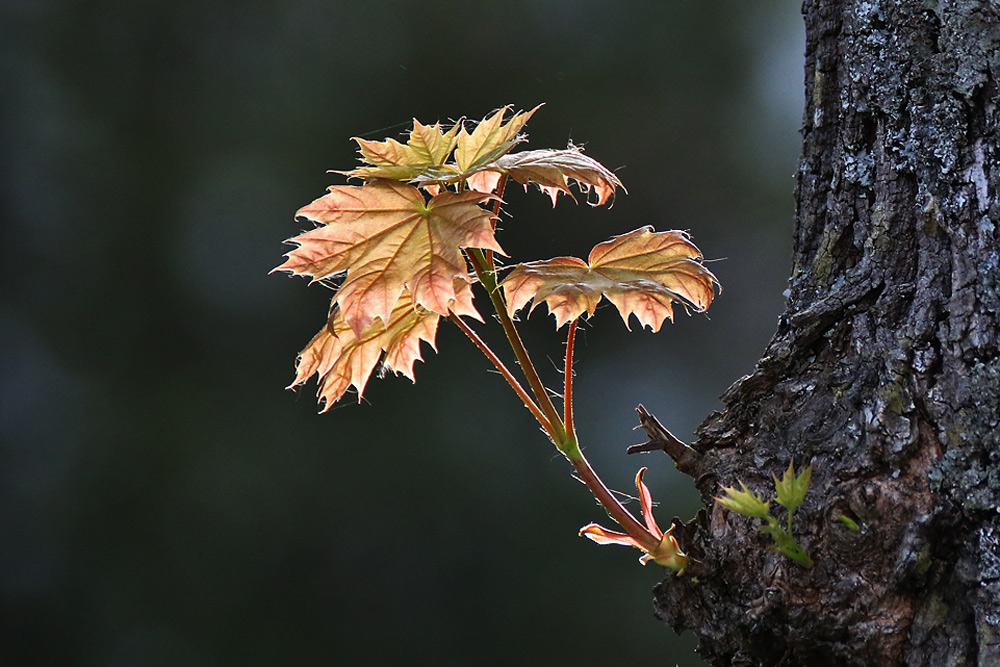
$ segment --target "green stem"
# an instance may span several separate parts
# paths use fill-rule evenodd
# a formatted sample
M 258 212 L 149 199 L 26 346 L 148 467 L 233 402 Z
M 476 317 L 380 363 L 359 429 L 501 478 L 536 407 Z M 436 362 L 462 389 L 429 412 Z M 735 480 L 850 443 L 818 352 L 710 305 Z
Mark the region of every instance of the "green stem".
M 549 434 L 561 452 L 566 440 L 566 431 L 561 418 L 553 404 L 507 311 L 506 304 L 498 287 L 495 270 L 490 269 L 483 250 L 478 248 L 467 248 L 468 257 L 480 281 L 486 289 L 494 309 L 525 377 L 542 411 L 550 424 Z
M 767 522 L 767 526 L 762 526 L 761 531 L 771 536 L 774 542 L 774 549 L 779 553 L 789 558 L 803 567 L 807 569 L 813 567 L 814 563 L 802 547 L 799 546 L 789 530 L 787 533 L 781 526 L 780 522 L 772 516 L 768 515 L 764 518 Z
M 453 313 L 449 317 L 470 339 L 491 362 L 501 374 L 546 432 L 551 433 L 552 429 L 551 424 L 536 404 L 520 384 L 512 373 L 486 343 L 458 316 Z

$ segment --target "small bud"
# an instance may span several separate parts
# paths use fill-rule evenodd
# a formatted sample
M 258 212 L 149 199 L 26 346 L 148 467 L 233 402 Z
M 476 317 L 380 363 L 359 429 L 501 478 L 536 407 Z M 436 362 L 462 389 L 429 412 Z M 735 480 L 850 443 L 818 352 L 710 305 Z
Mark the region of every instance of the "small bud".
M 836 517 L 850 530 L 856 532 L 860 531 L 859 525 L 853 519 L 843 514 L 841 514 Z

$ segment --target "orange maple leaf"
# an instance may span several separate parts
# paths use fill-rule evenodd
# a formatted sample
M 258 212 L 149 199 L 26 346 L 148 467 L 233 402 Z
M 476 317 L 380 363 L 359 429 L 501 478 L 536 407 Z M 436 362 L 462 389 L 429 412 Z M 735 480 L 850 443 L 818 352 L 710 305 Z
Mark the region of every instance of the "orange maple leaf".
M 588 262 L 572 257 L 562 257 L 517 265 L 502 283 L 510 315 L 534 299 L 532 310 L 543 300 L 555 317 L 558 328 L 586 313 L 592 315 L 603 296 L 617 307 L 627 327 L 630 315 L 635 315 L 642 326 L 658 331 L 665 319 L 673 319 L 672 301 L 682 301 L 697 311 L 704 311 L 711 303 L 717 281 L 712 273 L 701 264 L 702 254 L 681 231 L 655 232 L 648 226 L 599 244 L 591 251 Z
M 334 304 L 327 324 L 306 346 L 299 354 L 296 365 L 296 377 L 288 389 L 306 383 L 314 374 L 318 376 L 319 386 L 318 394 L 324 412 L 340 399 L 352 385 L 357 390 L 359 402 L 369 378 L 381 359 L 383 368 L 414 380 L 413 364 L 422 358 L 420 352 L 420 341 L 426 341 L 434 348 L 437 325 L 440 315 L 414 305 L 409 295 L 404 293 L 385 321 L 375 320 L 357 336 L 345 321 L 339 308 Z
M 359 337 L 377 317 L 385 323 L 405 288 L 411 295 L 415 304 L 441 315 L 447 315 L 449 311 L 481 319 L 473 306 L 467 265 L 460 249 L 471 247 L 487 249 L 504 254 L 494 236 L 491 213 L 478 205 L 492 198 L 479 192 L 443 193 L 428 200 L 415 187 L 390 180 L 377 180 L 362 186 L 330 186 L 328 194 L 299 210 L 296 215 L 322 225 L 287 241 L 298 246 L 286 255 L 287 260 L 274 270 L 312 277 L 314 282 L 331 278 L 346 271 L 346 276 L 335 297 L 345 322 Z
M 568 180 L 574 180 L 584 194 L 594 191 L 597 200 L 589 203 L 595 206 L 602 205 L 614 196 L 617 187 L 626 190 L 616 175 L 597 161 L 583 154 L 579 147 L 571 146 L 562 150 L 549 149 L 526 151 L 504 155 L 484 168 L 492 171 L 479 171 L 470 181 L 470 187 L 485 192 L 493 192 L 500 173 L 505 173 L 525 187 L 531 181 L 543 192 L 549 195 L 555 207 L 559 193 L 572 194 L 568 186 Z
M 506 153 L 525 138 L 520 133 L 527 121 L 541 105 L 527 112 L 518 112 L 505 124 L 504 117 L 511 108 L 508 104 L 475 124 L 471 134 L 465 126 L 465 119 L 460 119 L 451 129 L 443 131 L 439 122 L 431 126 L 422 124 L 415 119 L 406 145 L 390 138 L 383 141 L 372 141 L 354 137 L 364 166 L 348 171 L 339 172 L 349 177 L 369 180 L 382 178 L 416 183 L 436 194 L 441 183 L 451 183 L 463 181 Z M 454 152 L 454 162 L 447 163 Z
M 508 105 L 498 110 L 491 116 L 485 118 L 477 124 L 472 133 L 467 132 L 463 124 L 457 138 L 457 144 L 454 155 L 458 170 L 467 176 L 483 168 L 509 151 L 525 138 L 519 133 L 530 118 L 541 106 L 540 104 L 528 112 L 517 112 L 507 123 L 503 122 L 504 115 L 512 107 Z
M 391 138 L 381 142 L 365 140 L 357 137 L 352 138 L 358 145 L 362 160 L 370 165 L 342 173 L 348 176 L 365 179 L 386 178 L 403 181 L 411 181 L 422 175 L 434 177 L 445 176 L 455 171 L 444 167 L 445 163 L 457 144 L 461 121 L 446 132 L 441 129 L 440 122 L 430 126 L 424 125 L 413 118 L 413 127 L 410 132 L 408 141 L 405 145 Z
M 473 125 L 472 133 L 468 131 L 465 118 L 445 132 L 439 123 L 426 126 L 415 119 L 406 144 L 390 138 L 383 141 L 372 141 L 355 137 L 364 166 L 348 171 L 333 172 L 364 180 L 387 179 L 409 182 L 434 195 L 439 194 L 445 185 L 465 182 L 474 191 L 493 194 L 503 173 L 524 185 L 534 183 L 556 203 L 559 193 L 572 195 L 568 182 L 575 181 L 582 192 L 597 195 L 592 205 L 602 205 L 612 199 L 617 188 L 624 187 L 614 173 L 573 145 L 566 149 L 525 151 L 513 154 L 507 152 L 526 138 L 520 132 L 540 105 L 527 112 L 519 111 L 505 123 L 504 118 L 511 108 L 509 104 Z

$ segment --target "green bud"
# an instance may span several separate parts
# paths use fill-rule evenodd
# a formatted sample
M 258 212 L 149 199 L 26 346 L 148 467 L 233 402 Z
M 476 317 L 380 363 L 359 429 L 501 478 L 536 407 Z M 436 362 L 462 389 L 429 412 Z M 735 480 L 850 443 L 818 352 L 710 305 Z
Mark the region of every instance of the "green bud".
M 856 532 L 860 531 L 859 525 L 853 520 L 845 515 L 841 514 L 837 518 L 850 530 Z

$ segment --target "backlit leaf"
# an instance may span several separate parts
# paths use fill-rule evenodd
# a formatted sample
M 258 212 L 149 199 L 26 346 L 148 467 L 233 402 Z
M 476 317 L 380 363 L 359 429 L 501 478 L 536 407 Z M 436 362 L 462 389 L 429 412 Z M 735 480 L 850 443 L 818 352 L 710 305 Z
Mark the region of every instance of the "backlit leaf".
M 602 205 L 614 196 L 616 188 L 624 187 L 614 173 L 595 160 L 583 154 L 579 147 L 572 146 L 562 150 L 545 149 L 506 154 L 488 166 L 506 174 L 523 185 L 533 182 L 550 197 L 554 206 L 560 193 L 572 194 L 569 189 L 568 180 L 575 180 L 583 193 L 594 192 L 595 200 L 589 203 L 595 206 Z M 483 177 L 479 178 L 488 185 L 489 181 Z
M 363 186 L 330 186 L 328 194 L 299 210 L 297 215 L 322 226 L 288 240 L 299 247 L 286 254 L 287 260 L 275 269 L 312 277 L 315 283 L 347 272 L 335 298 L 345 322 L 359 337 L 378 317 L 384 323 L 405 289 L 412 295 L 415 304 L 443 316 L 450 312 L 477 317 L 468 284 L 471 280 L 461 248 L 476 247 L 504 254 L 493 234 L 492 215 L 479 205 L 491 197 L 478 192 L 442 193 L 428 200 L 413 186 L 389 180 L 377 180 Z
M 603 296 L 616 306 L 627 326 L 630 315 L 635 315 L 642 326 L 658 331 L 665 319 L 673 319 L 673 301 L 681 301 L 699 312 L 707 309 L 713 299 L 716 280 L 712 273 L 701 264 L 702 255 L 682 231 L 654 232 L 651 227 L 645 227 L 597 245 L 590 253 L 588 262 L 572 257 L 562 257 L 517 265 L 502 283 L 509 311 L 511 315 L 533 300 L 532 310 L 542 300 L 556 318 L 557 328 L 585 314 L 592 315 Z
M 423 125 L 414 118 L 408 141 L 405 145 L 391 138 L 381 142 L 365 140 L 357 137 L 352 139 L 358 144 L 362 160 L 371 166 L 365 166 L 343 173 L 348 176 L 366 179 L 385 178 L 403 181 L 409 181 L 429 172 L 441 171 L 445 163 L 456 145 L 460 124 L 454 126 L 446 132 L 442 131 L 439 122 L 432 126 Z
M 811 464 L 796 475 L 794 467 L 794 461 L 792 461 L 780 480 L 772 473 L 777 494 L 776 501 L 788 510 L 794 510 L 803 502 L 811 481 L 811 476 L 813 468 Z
M 767 518 L 769 513 L 769 503 L 748 489 L 745 484 L 741 481 L 742 490 L 738 490 L 734 487 L 723 487 L 726 496 L 714 498 L 717 502 L 725 508 L 751 518 Z
M 474 191 L 493 193 L 501 174 L 506 174 L 523 185 L 534 183 L 556 203 L 559 193 L 572 195 L 568 182 L 575 181 L 582 192 L 596 194 L 592 205 L 601 205 L 612 199 L 617 188 L 625 189 L 615 174 L 574 146 L 560 150 L 539 150 L 507 154 L 514 146 L 525 139 L 520 132 L 537 109 L 517 112 L 506 123 L 503 118 L 511 108 L 509 104 L 478 122 L 460 120 L 446 132 L 439 123 L 425 126 L 415 119 L 406 145 L 392 138 L 381 141 L 371 141 L 355 137 L 364 166 L 342 173 L 350 177 L 367 180 L 388 179 L 409 182 L 437 195 L 443 186 L 464 182 Z
M 509 151 L 524 138 L 519 133 L 530 118 L 541 105 L 527 112 L 518 112 L 505 124 L 502 119 L 511 106 L 503 107 L 477 124 L 472 133 L 468 133 L 463 125 L 458 135 L 455 159 L 458 168 L 462 173 L 469 174 L 484 167 Z
M 343 396 L 350 387 L 355 386 L 360 400 L 368 380 L 382 358 L 383 368 L 414 380 L 413 364 L 422 358 L 420 354 L 420 341 L 427 341 L 433 348 L 439 315 L 414 305 L 408 294 L 404 293 L 384 323 L 380 320 L 375 321 L 357 335 L 341 316 L 341 310 L 334 305 L 328 323 L 307 345 L 300 353 L 296 365 L 296 376 L 289 389 L 305 383 L 314 375 L 318 375 L 319 387 L 318 396 L 326 411 Z

